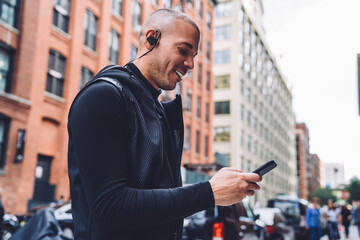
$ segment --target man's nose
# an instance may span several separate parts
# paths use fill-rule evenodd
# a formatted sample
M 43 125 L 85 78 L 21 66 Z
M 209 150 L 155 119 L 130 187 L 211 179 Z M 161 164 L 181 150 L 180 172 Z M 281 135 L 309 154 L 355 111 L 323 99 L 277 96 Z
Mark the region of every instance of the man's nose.
M 184 64 L 187 68 L 191 70 L 192 69 L 194 68 L 194 61 L 192 57 L 188 57 L 185 61 Z

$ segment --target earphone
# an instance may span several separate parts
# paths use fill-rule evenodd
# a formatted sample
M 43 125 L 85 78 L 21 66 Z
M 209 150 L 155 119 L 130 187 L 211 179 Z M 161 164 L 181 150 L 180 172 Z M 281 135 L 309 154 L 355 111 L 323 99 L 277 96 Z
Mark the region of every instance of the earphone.
M 155 30 L 157 33 L 157 37 L 155 38 L 152 36 L 148 37 L 147 40 L 148 41 L 150 45 L 156 45 L 156 42 L 157 44 L 159 37 L 160 39 L 161 33 L 159 30 L 155 29 Z
M 156 29 L 154 30 L 157 32 L 157 36 L 156 38 L 152 36 L 149 36 L 147 39 L 148 43 L 153 46 L 152 48 L 142 55 L 132 60 L 125 65 L 124 66 L 124 67 L 130 63 L 132 63 L 134 61 L 139 59 L 144 56 L 150 52 L 155 48 L 157 43 L 158 43 L 158 39 L 160 38 L 161 34 L 160 30 Z

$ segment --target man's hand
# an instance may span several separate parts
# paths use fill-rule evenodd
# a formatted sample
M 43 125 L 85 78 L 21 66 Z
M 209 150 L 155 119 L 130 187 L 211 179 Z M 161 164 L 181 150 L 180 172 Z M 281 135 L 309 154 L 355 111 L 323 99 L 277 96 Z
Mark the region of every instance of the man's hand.
M 240 201 L 247 196 L 253 196 L 256 190 L 260 189 L 260 186 L 256 182 L 261 181 L 261 176 L 255 173 L 243 173 L 237 169 L 225 167 L 215 174 L 209 181 L 213 191 L 215 201 L 215 205 L 225 206 L 234 204 Z

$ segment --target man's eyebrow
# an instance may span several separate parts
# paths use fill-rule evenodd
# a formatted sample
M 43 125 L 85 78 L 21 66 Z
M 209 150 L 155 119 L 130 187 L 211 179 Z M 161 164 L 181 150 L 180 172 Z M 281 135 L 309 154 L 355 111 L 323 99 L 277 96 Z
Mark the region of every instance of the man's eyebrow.
M 190 43 L 184 42 L 179 42 L 178 45 L 182 45 L 182 44 L 187 46 L 192 49 L 193 49 L 193 47 Z

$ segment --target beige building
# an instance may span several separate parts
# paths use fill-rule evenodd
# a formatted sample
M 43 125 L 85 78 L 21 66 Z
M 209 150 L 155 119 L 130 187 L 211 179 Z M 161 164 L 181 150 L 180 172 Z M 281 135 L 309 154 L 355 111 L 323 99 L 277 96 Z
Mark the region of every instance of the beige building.
M 215 78 L 215 85 L 214 98 L 215 106 L 214 129 L 214 151 L 228 155 L 230 160 L 230 166 L 249 172 L 271 159 L 275 160 L 278 164 L 277 168 L 265 176 L 261 184 L 262 188 L 253 199 L 264 206 L 267 199 L 279 193 L 284 193 L 294 196 L 296 195 L 296 177 L 295 122 L 292 107 L 292 96 L 291 89 L 280 69 L 266 41 L 261 23 L 263 11 L 261 0 L 253 1 L 248 0 L 232 1 L 221 0 L 215 10 L 214 35 L 213 51 L 214 55 L 213 71 Z

